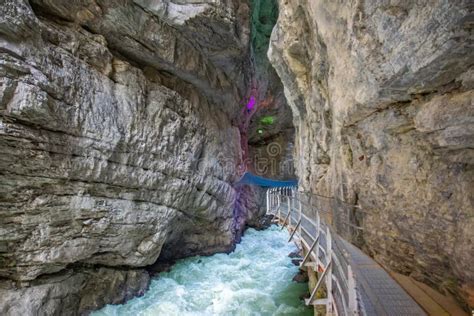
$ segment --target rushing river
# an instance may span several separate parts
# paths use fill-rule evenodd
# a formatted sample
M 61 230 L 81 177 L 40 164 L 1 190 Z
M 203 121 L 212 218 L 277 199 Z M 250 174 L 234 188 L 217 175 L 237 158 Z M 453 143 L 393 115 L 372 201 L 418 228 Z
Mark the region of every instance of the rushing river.
M 223 315 L 312 315 L 311 309 L 307 308 L 299 298 L 307 289 L 307 284 L 299 284 L 292 281 L 293 276 L 298 272 L 298 268 L 292 264 L 288 254 L 297 248 L 291 243 L 287 243 L 288 237 L 286 230 L 282 231 L 275 225 L 264 231 L 248 229 L 233 253 L 227 254 L 218 254 L 207 257 L 194 257 L 181 260 L 176 263 L 169 272 L 160 273 L 158 277 L 152 280 L 149 290 L 141 297 L 132 299 L 123 305 L 109 305 L 102 309 L 93 313 L 92 316 L 145 316 L 200 315 L 204 316 Z

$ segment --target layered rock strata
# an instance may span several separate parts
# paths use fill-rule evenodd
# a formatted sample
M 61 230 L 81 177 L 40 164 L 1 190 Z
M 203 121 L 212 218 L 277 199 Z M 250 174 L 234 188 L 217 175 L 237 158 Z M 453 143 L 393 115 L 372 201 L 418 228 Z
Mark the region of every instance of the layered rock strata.
M 91 1 L 3 0 L 0 6 L 0 217 L 0 314 L 23 315 L 52 315 L 84 313 L 108 303 L 118 303 L 144 291 L 149 277 L 142 269 L 161 257 L 170 259 L 231 249 L 247 221 L 253 220 L 255 212 L 235 205 L 246 205 L 232 185 L 238 178 L 237 168 L 242 162 L 239 128 L 232 126 L 247 88 L 245 80 L 248 75 L 249 7 L 244 1 Z
M 287 98 L 293 111 L 296 130 L 295 151 L 296 167 L 302 190 L 340 198 L 361 206 L 364 249 L 386 267 L 410 275 L 439 289 L 455 294 L 462 303 L 473 306 L 474 281 L 473 258 L 474 220 L 474 120 L 472 4 L 468 1 L 362 1 L 343 2 L 320 0 L 311 0 L 281 1 L 278 23 L 272 34 L 269 56 L 283 82 Z

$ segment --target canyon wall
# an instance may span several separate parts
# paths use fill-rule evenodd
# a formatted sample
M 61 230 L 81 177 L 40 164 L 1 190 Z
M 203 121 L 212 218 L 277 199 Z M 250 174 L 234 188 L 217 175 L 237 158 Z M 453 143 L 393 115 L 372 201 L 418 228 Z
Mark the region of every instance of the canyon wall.
M 2 0 L 0 6 L 0 265 L 0 315 L 58 315 L 83 313 L 109 303 L 119 303 L 143 292 L 150 278 L 143 268 L 153 264 L 159 257 L 169 260 L 196 254 L 207 254 L 231 249 L 247 221 L 255 220 L 254 208 L 248 208 L 243 195 L 231 186 L 239 177 L 238 167 L 243 164 L 239 128 L 232 125 L 247 93 L 249 53 L 249 6 L 246 2 L 227 0 L 218 1 L 76 0 Z
M 337 197 L 362 206 L 363 249 L 388 268 L 412 276 L 444 292 L 451 292 L 466 306 L 474 306 L 474 193 L 474 138 L 473 5 L 468 1 L 379 1 L 280 0 L 280 15 L 271 39 L 269 56 L 285 87 L 285 93 L 293 112 L 296 131 L 295 158 L 301 190 Z
M 260 101 L 256 112 L 249 123 L 248 131 L 249 137 L 248 141 L 249 149 L 249 169 L 255 174 L 274 179 L 295 179 L 293 159 L 294 131 L 292 113 L 284 94 L 284 90 L 281 80 L 269 60 L 267 54 L 271 34 L 278 17 L 278 0 L 252 0 L 251 25 L 252 29 L 251 34 L 252 55 L 255 71 L 256 85 L 255 89 Z

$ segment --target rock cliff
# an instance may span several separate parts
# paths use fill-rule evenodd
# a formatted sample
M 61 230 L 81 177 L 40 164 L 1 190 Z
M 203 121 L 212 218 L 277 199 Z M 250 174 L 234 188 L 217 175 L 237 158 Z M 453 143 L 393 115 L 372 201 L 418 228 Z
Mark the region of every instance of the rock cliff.
M 386 267 L 411 276 L 438 289 L 454 294 L 465 306 L 474 306 L 473 240 L 474 236 L 474 100 L 473 7 L 469 0 L 449 1 L 420 0 L 412 1 L 248 0 L 0 0 L 0 255 L 0 315 L 80 315 L 109 303 L 119 303 L 144 292 L 150 280 L 146 268 L 161 261 L 231 249 L 247 223 L 257 225 L 263 196 L 258 188 L 232 186 L 246 168 L 268 177 L 292 178 L 294 161 L 301 190 L 339 198 L 362 207 L 356 223 L 364 228 L 359 245 Z M 246 110 L 247 100 L 254 98 L 259 107 Z
M 231 186 L 239 177 L 238 167 L 242 162 L 240 130 L 233 123 L 247 92 L 246 82 L 249 66 L 249 4 L 239 1 L 166 1 L 138 0 L 132 1 L 2 0 L 0 6 L 0 180 L 0 315 L 58 315 L 82 313 L 108 303 L 118 303 L 144 291 L 149 279 L 143 268 L 154 263 L 159 258 L 174 259 L 195 254 L 204 254 L 231 249 L 247 221 L 255 220 L 251 209 L 245 207 L 244 197 Z
M 285 93 L 292 109 L 296 131 L 295 148 L 296 168 L 302 190 L 338 197 L 362 207 L 363 248 L 386 267 L 410 275 L 439 289 L 453 293 L 465 304 L 474 305 L 473 241 L 474 237 L 474 97 L 472 1 L 375 1 L 279 0 L 280 14 L 271 39 L 269 56 L 285 87 Z

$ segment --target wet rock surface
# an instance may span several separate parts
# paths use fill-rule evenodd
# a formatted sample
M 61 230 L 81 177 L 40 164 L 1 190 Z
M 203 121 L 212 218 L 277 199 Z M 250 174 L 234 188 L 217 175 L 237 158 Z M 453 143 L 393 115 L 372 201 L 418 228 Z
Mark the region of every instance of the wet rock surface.
M 270 227 L 273 223 L 272 224 L 273 216 L 271 215 L 267 215 L 258 219 L 258 222 L 251 226 L 257 230 L 264 230 Z
M 298 274 L 297 274 L 293 277 L 293 281 L 299 283 L 307 283 L 309 280 L 308 274 L 304 271 L 303 270 L 299 270 Z
M 303 190 L 340 198 L 348 202 L 361 205 L 364 249 L 386 267 L 412 276 L 436 288 L 454 293 L 462 303 L 473 306 L 474 280 L 472 242 L 474 238 L 474 171 L 472 145 L 474 139 L 472 25 L 469 21 L 473 7 L 468 1 L 445 2 L 441 1 L 372 1 L 345 3 L 330 1 L 299 1 L 280 1 L 280 15 L 271 40 L 269 56 L 285 87 L 285 92 L 295 119 L 295 157 L 297 173 Z
M 2 315 L 74 314 L 97 308 L 106 303 L 118 303 L 142 292 L 147 287 L 148 276 L 142 269 L 156 262 L 158 257 L 174 259 L 197 254 L 208 254 L 231 249 L 247 223 L 257 216 L 258 208 L 247 209 L 245 199 L 231 185 L 240 177 L 236 167 L 242 163 L 239 128 L 232 124 L 246 89 L 245 81 L 248 58 L 248 3 L 235 1 L 207 2 L 177 4 L 171 1 L 79 1 L 5 0 L 0 7 L 0 153 L 0 275 L 9 285 L 0 289 Z M 236 213 L 235 204 L 243 205 Z M 89 266 L 102 266 L 99 271 Z M 80 270 L 70 268 L 81 264 Z

